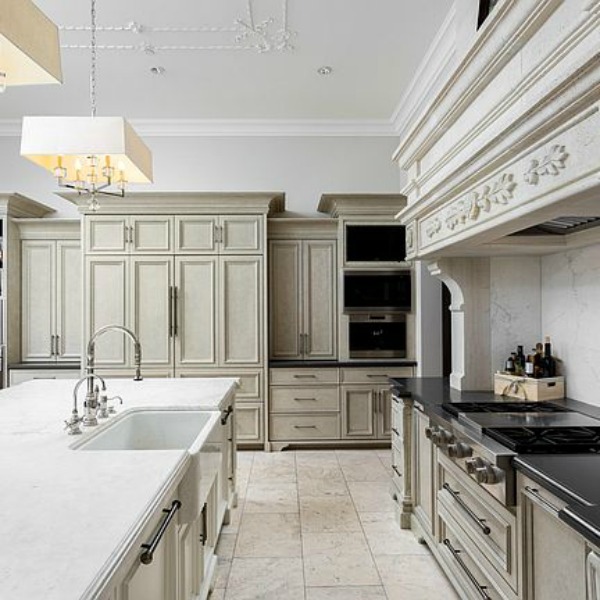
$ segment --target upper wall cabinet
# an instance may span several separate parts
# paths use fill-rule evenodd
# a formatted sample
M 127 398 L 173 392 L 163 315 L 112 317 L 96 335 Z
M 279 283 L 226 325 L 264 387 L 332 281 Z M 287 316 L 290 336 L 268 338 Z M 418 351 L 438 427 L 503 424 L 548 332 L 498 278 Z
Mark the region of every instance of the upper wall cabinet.
M 177 253 L 203 254 L 259 254 L 263 252 L 263 217 L 256 215 L 237 215 L 221 216 L 199 215 L 197 216 L 181 216 L 175 217 L 175 229 L 176 249 Z
M 590 229 L 585 220 L 600 216 L 598 201 L 600 190 L 600 85 L 600 62 L 598 58 L 600 23 L 600 4 L 599 0 L 551 2 L 541 0 L 499 1 L 465 49 L 465 36 L 460 34 L 469 3 L 458 3 L 437 46 L 446 49 L 441 57 L 434 52 L 419 73 L 419 89 L 428 90 L 423 98 L 415 94 L 410 106 L 403 106 L 399 114 L 415 114 L 419 117 L 403 124 L 402 138 L 394 158 L 406 173 L 408 182 L 403 191 L 409 202 L 398 218 L 406 227 L 407 258 L 435 260 L 444 256 L 530 254 L 554 253 L 599 242 L 599 229 Z M 442 83 L 438 84 L 441 61 L 455 60 Z M 582 227 L 573 226 L 573 217 L 582 218 Z

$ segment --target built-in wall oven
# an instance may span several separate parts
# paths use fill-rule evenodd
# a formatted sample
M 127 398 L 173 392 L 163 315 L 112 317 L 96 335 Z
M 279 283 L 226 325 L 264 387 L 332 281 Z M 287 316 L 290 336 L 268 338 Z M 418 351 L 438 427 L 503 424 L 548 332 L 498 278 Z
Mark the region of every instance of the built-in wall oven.
M 370 358 L 374 359 L 389 358 L 406 358 L 407 352 L 406 318 L 405 314 L 350 314 L 349 319 L 349 355 L 350 359 L 359 358 Z
M 345 271 L 344 276 L 344 312 L 348 314 L 357 313 L 387 313 L 410 312 L 412 307 L 412 290 L 411 269 L 403 270 L 377 271 Z

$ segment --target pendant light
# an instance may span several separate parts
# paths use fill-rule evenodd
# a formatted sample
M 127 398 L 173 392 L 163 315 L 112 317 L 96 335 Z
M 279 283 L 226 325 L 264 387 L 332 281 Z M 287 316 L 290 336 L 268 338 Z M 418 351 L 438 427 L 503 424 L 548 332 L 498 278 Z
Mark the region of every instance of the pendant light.
M 0 0 L 0 93 L 10 86 L 61 83 L 62 77 L 58 28 L 31 0 Z
M 152 157 L 149 149 L 124 117 L 97 117 L 96 80 L 97 57 L 96 34 L 96 0 L 91 0 L 91 56 L 90 89 L 91 117 L 24 117 L 22 130 L 21 155 L 53 173 L 60 187 L 73 189 L 82 194 L 89 194 L 91 198 L 89 208 L 96 211 L 99 207 L 97 197 L 98 193 L 123 197 L 128 183 L 152 183 Z

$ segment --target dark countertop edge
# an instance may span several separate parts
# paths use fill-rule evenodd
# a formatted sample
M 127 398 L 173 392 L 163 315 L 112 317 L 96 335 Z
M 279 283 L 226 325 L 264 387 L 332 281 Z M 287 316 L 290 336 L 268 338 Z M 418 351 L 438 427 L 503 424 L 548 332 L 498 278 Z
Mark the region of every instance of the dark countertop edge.
M 62 362 L 58 363 L 15 363 L 7 365 L 9 370 L 41 370 L 39 369 L 48 370 L 79 370 L 81 367 L 81 363 L 77 362 L 69 363 Z
M 313 368 L 317 367 L 330 368 L 383 368 L 412 367 L 417 366 L 417 362 L 413 360 L 400 360 L 387 362 L 379 361 L 366 361 L 362 362 L 354 361 L 316 361 L 278 360 L 268 362 L 268 368 Z
M 578 514 L 574 508 L 568 506 L 559 511 L 559 518 L 566 524 L 572 528 L 596 546 L 600 547 L 600 507 L 594 507 L 598 513 L 598 520 L 594 523 Z
M 591 506 L 592 504 L 568 488 L 563 486 L 550 476 L 535 468 L 531 465 L 527 463 L 527 455 L 522 455 L 514 458 L 513 463 L 514 467 L 547 489 L 559 498 L 568 503 L 574 502 L 583 506 Z

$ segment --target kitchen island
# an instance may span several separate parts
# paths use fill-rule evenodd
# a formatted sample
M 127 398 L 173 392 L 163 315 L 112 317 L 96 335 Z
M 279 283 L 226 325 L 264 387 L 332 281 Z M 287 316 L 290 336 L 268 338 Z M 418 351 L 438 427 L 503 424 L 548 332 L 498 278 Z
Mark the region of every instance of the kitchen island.
M 138 553 L 153 518 L 172 497 L 192 462 L 190 454 L 184 449 L 161 450 L 89 451 L 74 450 L 69 446 L 92 433 L 84 432 L 83 436 L 67 436 L 64 430 L 64 421 L 72 412 L 74 380 L 33 381 L 0 391 L 0 476 L 2 480 L 0 538 L 3 542 L 0 552 L 0 597 L 14 600 L 49 599 L 111 598 L 115 588 L 128 574 L 122 571 L 127 558 Z M 106 380 L 109 396 L 120 395 L 124 405 L 118 407 L 118 413 L 141 408 L 202 410 L 217 411 L 233 405 L 237 379 L 154 379 L 137 382 L 126 380 Z M 230 472 L 225 475 L 234 500 L 235 451 L 228 459 Z M 235 433 L 230 436 L 235 449 Z

